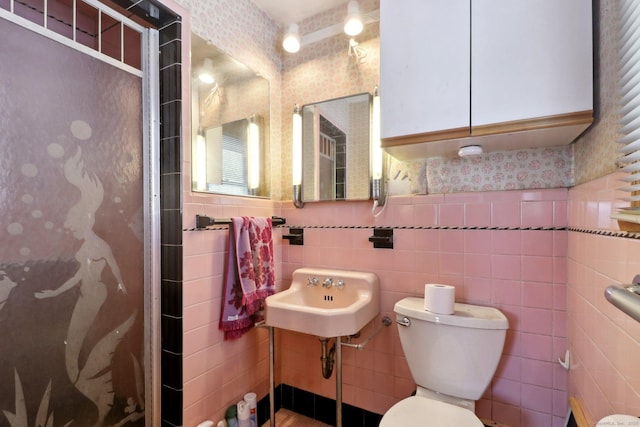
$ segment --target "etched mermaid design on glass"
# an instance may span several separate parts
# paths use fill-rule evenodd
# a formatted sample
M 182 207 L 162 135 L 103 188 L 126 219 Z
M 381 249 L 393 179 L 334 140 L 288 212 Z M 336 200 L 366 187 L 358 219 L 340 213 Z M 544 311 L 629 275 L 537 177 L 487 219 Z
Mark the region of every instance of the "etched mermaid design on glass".
M 4 306 L 9 297 L 11 290 L 17 286 L 17 283 L 13 282 L 7 275 L 5 271 L 0 270 L 0 311 Z
M 81 156 L 81 150 L 79 147 L 76 154 L 65 162 L 64 173 L 67 180 L 80 191 L 80 200 L 69 209 L 64 225 L 82 244 L 75 255 L 80 267 L 76 274 L 56 289 L 45 290 L 35 293 L 36 298 L 42 299 L 55 297 L 76 286 L 80 287 L 79 295 L 70 320 L 66 341 L 65 357 L 67 373 L 72 383 L 98 407 L 100 421 L 104 419 L 109 410 L 113 400 L 110 365 L 112 355 L 117 345 L 133 324 L 135 314 L 131 315 L 125 322 L 103 337 L 91 350 L 86 362 L 80 371 L 80 353 L 90 328 L 107 297 L 107 285 L 102 279 L 104 268 L 108 267 L 117 281 L 117 287 L 120 292 L 126 293 L 119 267 L 113 255 L 110 245 L 94 232 L 95 214 L 103 202 L 104 190 L 101 181 L 85 172 Z

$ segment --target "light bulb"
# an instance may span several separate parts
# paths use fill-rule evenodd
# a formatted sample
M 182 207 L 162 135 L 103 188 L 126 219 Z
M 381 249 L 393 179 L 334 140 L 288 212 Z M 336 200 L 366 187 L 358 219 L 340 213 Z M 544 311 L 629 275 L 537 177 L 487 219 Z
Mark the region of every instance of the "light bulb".
M 291 24 L 288 30 L 285 34 L 283 41 L 283 47 L 287 52 L 294 53 L 298 52 L 301 46 L 300 37 L 298 31 L 298 24 Z
M 357 1 L 353 0 L 348 3 L 348 11 L 346 19 L 345 17 L 344 31 L 347 35 L 351 36 L 355 36 L 361 33 L 364 26 Z
M 215 79 L 213 75 L 213 63 L 211 59 L 205 58 L 202 66 L 199 71 L 198 78 L 202 83 L 207 84 L 211 84 L 215 82 Z

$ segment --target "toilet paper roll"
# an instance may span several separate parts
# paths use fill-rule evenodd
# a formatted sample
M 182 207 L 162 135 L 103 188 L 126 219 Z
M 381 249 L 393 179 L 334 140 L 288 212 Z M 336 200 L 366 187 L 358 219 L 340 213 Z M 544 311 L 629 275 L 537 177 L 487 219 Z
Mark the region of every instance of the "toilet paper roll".
M 425 284 L 424 309 L 436 314 L 453 314 L 455 310 L 455 287 L 449 285 L 439 284 Z

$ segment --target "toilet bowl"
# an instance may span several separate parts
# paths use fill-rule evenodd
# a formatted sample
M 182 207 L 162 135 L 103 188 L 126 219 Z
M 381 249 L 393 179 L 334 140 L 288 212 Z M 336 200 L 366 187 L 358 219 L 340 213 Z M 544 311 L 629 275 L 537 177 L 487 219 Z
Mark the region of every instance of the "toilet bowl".
M 454 313 L 449 315 L 435 314 L 425 310 L 423 298 L 406 298 L 397 302 L 394 308 L 402 347 L 413 378 L 418 387 L 416 395 L 398 402 L 385 413 L 379 427 L 429 426 L 440 427 L 484 427 L 474 412 L 475 402 L 481 397 L 494 374 L 502 353 L 508 322 L 504 314 L 495 308 L 456 303 Z
M 380 422 L 379 427 L 420 426 L 455 427 L 484 427 L 484 424 L 470 410 L 451 404 L 419 396 L 413 396 L 400 401 L 389 409 Z

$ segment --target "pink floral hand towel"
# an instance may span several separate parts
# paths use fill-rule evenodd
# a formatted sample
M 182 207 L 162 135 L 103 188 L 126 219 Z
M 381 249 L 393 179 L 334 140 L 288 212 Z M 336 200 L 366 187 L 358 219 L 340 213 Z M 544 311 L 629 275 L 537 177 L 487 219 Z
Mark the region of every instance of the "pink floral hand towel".
M 234 217 L 229 228 L 229 234 L 228 253 L 224 283 L 221 315 L 219 327 L 224 333 L 224 339 L 239 338 L 253 326 L 255 322 L 254 314 L 263 307 L 264 299 L 275 292 L 275 278 L 273 256 L 272 223 L 270 218 Z

